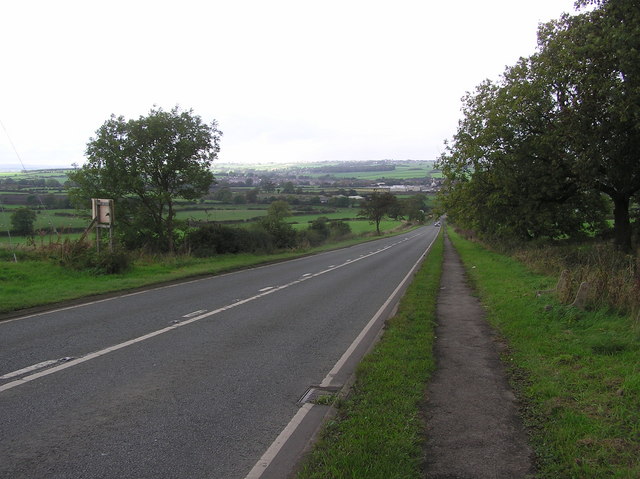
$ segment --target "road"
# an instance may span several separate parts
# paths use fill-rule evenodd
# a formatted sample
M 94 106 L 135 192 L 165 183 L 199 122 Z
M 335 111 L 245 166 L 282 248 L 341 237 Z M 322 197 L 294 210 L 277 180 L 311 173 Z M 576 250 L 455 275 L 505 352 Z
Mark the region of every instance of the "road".
M 232 478 L 259 477 L 264 464 L 258 465 L 266 450 L 273 451 L 274 440 L 301 411 L 298 401 L 311 385 L 340 386 L 351 376 L 354 366 L 394 305 L 388 301 L 418 262 L 437 233 L 435 227 L 424 227 L 407 234 L 287 262 L 159 288 L 0 323 L 0 478 Z M 364 330 L 369 331 L 362 343 L 353 343 Z

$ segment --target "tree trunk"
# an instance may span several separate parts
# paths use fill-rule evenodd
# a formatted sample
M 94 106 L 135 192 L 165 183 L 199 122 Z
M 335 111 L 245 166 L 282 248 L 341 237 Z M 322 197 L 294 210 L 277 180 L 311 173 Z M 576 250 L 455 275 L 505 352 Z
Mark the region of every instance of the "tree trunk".
M 614 204 L 614 243 L 617 249 L 625 253 L 630 253 L 632 249 L 631 244 L 631 227 L 629 213 L 629 207 L 630 199 L 627 195 L 619 194 L 612 196 Z

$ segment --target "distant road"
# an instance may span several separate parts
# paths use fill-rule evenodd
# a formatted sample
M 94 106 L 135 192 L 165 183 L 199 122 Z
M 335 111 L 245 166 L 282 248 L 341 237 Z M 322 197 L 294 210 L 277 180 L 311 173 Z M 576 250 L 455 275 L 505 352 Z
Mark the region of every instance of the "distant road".
M 380 315 L 383 305 L 424 253 L 439 229 L 425 226 L 408 234 L 273 265 L 174 285 L 0 323 L 0 478 L 139 478 L 244 478 L 298 411 L 297 402 L 310 385 L 342 385 L 352 372 L 353 358 L 342 366 L 339 360 L 377 312 L 382 322 L 391 305 Z

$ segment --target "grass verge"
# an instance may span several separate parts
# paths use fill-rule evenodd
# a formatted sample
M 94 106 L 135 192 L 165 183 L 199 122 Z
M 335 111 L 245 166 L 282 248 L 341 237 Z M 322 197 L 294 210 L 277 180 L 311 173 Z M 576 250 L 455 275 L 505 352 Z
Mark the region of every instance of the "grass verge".
M 387 324 L 387 328 L 382 338 L 371 353 L 364 358 L 357 370 L 357 378 L 347 398 L 338 402 L 336 419 L 327 423 L 319 441 L 299 473 L 298 479 L 347 478 L 387 479 L 392 478 L 420 478 L 421 474 L 422 441 L 424 426 L 421 416 L 421 408 L 426 384 L 434 367 L 432 352 L 436 302 L 442 265 L 443 242 L 440 236 L 402 299 L 398 312 Z
M 450 230 L 450 236 L 467 269 L 469 275 L 487 308 L 489 320 L 504 338 L 509 348 L 504 358 L 511 367 L 512 384 L 523 405 L 523 415 L 530 432 L 530 439 L 537 456 L 538 478 L 640 478 L 640 322 L 605 310 L 583 311 L 562 304 L 549 294 L 536 298 L 535 291 L 552 287 L 558 279 L 530 272 L 520 263 L 510 258 L 487 250 L 476 243 L 465 240 Z
M 401 231 L 388 232 L 382 236 L 356 237 L 335 243 L 329 243 L 312 249 L 271 254 L 247 254 L 221 255 L 209 258 L 197 258 L 186 256 L 158 257 L 141 257 L 134 262 L 134 267 L 126 273 L 109 275 L 96 275 L 90 272 L 67 269 L 51 261 L 22 259 L 15 263 L 11 261 L 0 261 L 0 319 L 15 311 L 77 299 L 88 296 L 131 290 L 156 284 L 205 275 L 213 275 L 272 262 L 295 258 L 305 255 L 353 245 L 409 231 L 405 229 Z M 11 258 L 12 254 L 6 253 L 7 260 Z

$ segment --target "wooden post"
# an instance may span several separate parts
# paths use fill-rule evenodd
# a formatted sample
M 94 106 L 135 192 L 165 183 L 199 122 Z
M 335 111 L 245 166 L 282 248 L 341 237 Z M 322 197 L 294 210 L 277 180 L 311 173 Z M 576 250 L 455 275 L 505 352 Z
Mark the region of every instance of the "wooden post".
M 556 288 L 545 290 L 540 290 L 536 291 L 536 296 L 540 296 L 543 294 L 552 293 L 556 293 L 565 287 L 568 280 L 569 270 L 563 270 L 555 287 Z
M 587 299 L 589 291 L 589 285 L 587 281 L 582 282 L 579 288 L 574 301 L 571 305 L 580 309 L 584 310 L 586 306 Z

